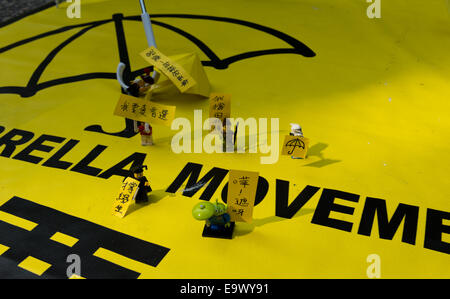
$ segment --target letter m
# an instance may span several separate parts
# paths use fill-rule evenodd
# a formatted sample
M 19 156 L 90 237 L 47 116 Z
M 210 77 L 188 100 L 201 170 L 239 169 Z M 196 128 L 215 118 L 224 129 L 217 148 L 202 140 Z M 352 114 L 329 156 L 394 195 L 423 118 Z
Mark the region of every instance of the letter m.
M 200 197 L 200 199 L 204 200 L 209 201 L 227 174 L 229 170 L 224 169 L 215 167 L 207 173 L 199 180 L 198 180 L 203 165 L 189 162 L 186 165 L 179 174 L 169 187 L 167 188 L 166 192 L 172 193 L 176 193 L 177 191 L 188 178 L 188 181 L 182 193 L 184 196 L 191 197 L 197 193 L 197 191 L 207 184 L 208 184 L 206 188 Z
M 367 197 L 363 211 L 359 228 L 358 230 L 358 234 L 370 236 L 375 216 L 375 213 L 377 215 L 379 234 L 379 238 L 392 240 L 401 223 L 404 221 L 404 226 L 402 238 L 402 242 L 411 244 L 415 244 L 417 229 L 419 211 L 419 207 L 400 203 L 390 220 L 388 220 L 386 201 L 382 199 Z

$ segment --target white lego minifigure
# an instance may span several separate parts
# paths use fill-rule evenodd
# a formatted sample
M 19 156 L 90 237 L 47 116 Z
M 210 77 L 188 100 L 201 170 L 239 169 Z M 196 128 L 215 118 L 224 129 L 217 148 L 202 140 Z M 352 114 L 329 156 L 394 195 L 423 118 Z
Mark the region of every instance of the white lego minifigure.
M 300 125 L 295 123 L 293 123 L 289 124 L 291 125 L 291 130 L 290 135 L 293 136 L 299 136 L 303 137 L 303 133 Z
M 291 130 L 290 135 L 293 136 L 298 136 L 303 137 L 303 134 L 302 129 L 300 125 L 295 123 L 291 123 Z M 293 159 L 300 159 L 302 158 L 297 158 L 293 156 L 290 157 Z

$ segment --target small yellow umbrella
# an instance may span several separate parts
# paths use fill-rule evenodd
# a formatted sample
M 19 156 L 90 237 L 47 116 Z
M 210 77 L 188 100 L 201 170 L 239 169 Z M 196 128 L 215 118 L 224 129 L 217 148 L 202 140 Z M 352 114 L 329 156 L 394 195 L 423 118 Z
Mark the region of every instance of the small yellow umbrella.
M 169 56 L 170 60 L 178 64 L 195 80 L 196 84 L 190 88 L 183 92 L 187 94 L 201 95 L 199 96 L 209 97 L 210 91 L 210 84 L 206 74 L 199 58 L 196 53 L 185 53 L 172 56 Z M 151 90 L 151 92 L 155 94 L 162 93 L 168 93 L 172 94 L 175 92 L 181 93 L 172 82 L 163 73 L 158 71 L 161 74 L 159 79 Z

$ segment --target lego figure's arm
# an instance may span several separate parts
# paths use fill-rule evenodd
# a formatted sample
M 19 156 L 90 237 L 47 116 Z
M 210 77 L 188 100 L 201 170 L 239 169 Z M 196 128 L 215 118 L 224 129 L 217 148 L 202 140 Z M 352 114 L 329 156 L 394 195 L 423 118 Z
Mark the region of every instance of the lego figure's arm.
M 145 125 L 145 131 L 146 133 L 150 133 L 150 127 L 149 123 L 146 122 Z
M 145 189 L 144 187 L 146 193 L 152 192 L 152 188 L 151 188 L 149 183 L 146 177 L 143 177 L 144 182 L 145 181 L 144 185 Z
M 225 223 L 225 227 L 230 227 L 230 222 L 231 218 L 229 214 L 228 213 L 224 213 L 226 214 L 223 214 L 223 219 Z
M 133 120 L 134 131 L 135 133 L 139 132 L 138 126 L 137 125 L 137 121 L 135 120 Z

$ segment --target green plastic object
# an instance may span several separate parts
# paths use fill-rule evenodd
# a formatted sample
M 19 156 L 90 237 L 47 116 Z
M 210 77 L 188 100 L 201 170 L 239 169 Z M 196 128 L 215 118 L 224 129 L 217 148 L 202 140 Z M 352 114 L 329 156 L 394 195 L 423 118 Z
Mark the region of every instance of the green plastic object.
M 206 220 L 213 216 L 215 211 L 215 207 L 214 204 L 204 201 L 206 202 L 200 202 L 195 205 L 192 210 L 192 214 L 195 219 L 200 220 Z
M 214 216 L 218 216 L 223 214 L 227 211 L 226 205 L 225 205 L 216 201 L 216 203 L 206 202 L 208 201 L 203 201 L 198 203 L 193 207 L 192 212 L 193 217 L 198 220 L 206 220 Z

